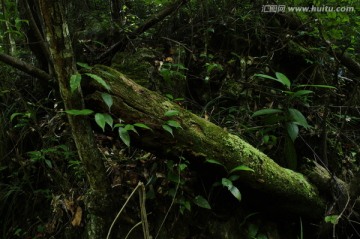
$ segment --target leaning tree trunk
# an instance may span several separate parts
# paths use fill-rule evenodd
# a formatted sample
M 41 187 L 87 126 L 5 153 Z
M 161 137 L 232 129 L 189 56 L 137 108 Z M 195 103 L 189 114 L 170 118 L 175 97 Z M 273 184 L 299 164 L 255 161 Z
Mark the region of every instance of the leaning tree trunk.
M 88 238 L 96 239 L 97 238 L 101 239 L 105 238 L 109 224 L 106 219 L 109 215 L 110 202 L 109 197 L 110 184 L 106 177 L 106 173 L 102 158 L 96 146 L 90 124 L 87 118 L 83 116 L 78 116 L 68 115 L 68 119 L 72 130 L 73 138 L 75 142 L 80 159 L 85 168 L 88 181 L 89 181 L 90 189 L 87 195 L 86 206 L 88 216 L 87 225 L 87 233 Z M 64 7 L 61 0 L 40 0 L 39 3 L 43 20 L 45 25 L 46 38 L 50 49 L 50 56 L 54 69 L 54 75 L 59 84 L 60 92 L 66 109 L 83 109 L 83 100 L 80 91 L 71 92 L 69 84 L 71 75 L 76 74 L 76 66 L 74 60 L 72 47 L 67 24 L 64 15 Z
M 162 96 L 138 85 L 120 73 L 110 68 L 103 66 L 98 66 L 91 71 L 107 80 L 110 87 L 114 103 L 110 112 L 117 118 L 121 118 L 126 124 L 143 123 L 149 126 L 153 130 L 144 130 L 140 132 L 140 136 L 132 135 L 130 140 L 139 142 L 142 147 L 157 154 L 171 155 L 176 156 L 180 155 L 184 156 L 192 163 L 200 164 L 209 159 L 213 159 L 223 163 L 229 170 L 242 164 L 252 168 L 255 172 L 240 172 L 240 180 L 252 188 L 276 197 L 279 205 L 287 210 L 317 219 L 324 215 L 325 202 L 319 195 L 317 189 L 301 174 L 279 166 L 270 158 L 250 145 L 239 137 L 231 134 L 210 122 L 193 114 Z M 104 104 L 100 92 L 102 87 L 95 85 L 86 86 L 87 97 L 85 97 L 88 107 L 95 106 L 94 111 L 103 112 L 108 112 L 108 107 Z M 177 121 L 183 129 L 174 129 L 174 137 L 163 129 L 163 125 L 170 119 Z M 168 117 L 163 114 L 170 110 L 175 110 L 179 112 L 176 116 Z

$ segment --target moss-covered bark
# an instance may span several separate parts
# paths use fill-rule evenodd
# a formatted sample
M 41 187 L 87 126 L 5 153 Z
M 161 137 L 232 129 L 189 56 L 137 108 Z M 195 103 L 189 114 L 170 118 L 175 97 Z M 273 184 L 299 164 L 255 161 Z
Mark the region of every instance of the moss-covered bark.
M 308 182 L 303 175 L 281 167 L 267 156 L 240 138 L 227 132 L 221 128 L 195 115 L 156 93 L 150 91 L 138 85 L 120 73 L 108 67 L 98 66 L 93 71 L 104 78 L 110 85 L 114 103 L 111 109 L 112 114 L 128 123 L 143 123 L 151 127 L 153 131 L 142 131 L 139 136 L 133 135 L 131 140 L 136 140 L 141 146 L 158 154 L 173 155 L 182 155 L 197 163 L 201 163 L 208 159 L 214 159 L 223 163 L 229 170 L 239 165 L 245 165 L 251 168 L 256 172 L 240 172 L 242 182 L 257 190 L 276 196 L 283 207 L 292 212 L 316 218 L 322 216 L 325 205 L 323 200 L 319 195 L 316 188 Z M 88 87 L 88 107 L 92 106 L 103 107 L 94 110 L 101 111 L 109 111 L 102 101 L 100 95 L 101 87 Z M 183 129 L 176 129 L 173 137 L 161 127 L 169 119 L 179 122 Z M 163 116 L 169 110 L 175 110 L 180 111 L 178 115 L 171 117 Z

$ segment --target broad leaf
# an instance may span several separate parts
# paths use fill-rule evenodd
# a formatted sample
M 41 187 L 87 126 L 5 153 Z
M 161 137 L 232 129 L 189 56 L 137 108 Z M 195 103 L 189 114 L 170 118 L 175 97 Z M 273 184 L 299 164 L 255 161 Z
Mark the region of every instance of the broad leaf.
M 234 186 L 232 186 L 229 190 L 235 198 L 239 201 L 241 201 L 241 194 L 238 188 Z
M 263 74 L 255 74 L 254 76 L 265 78 L 277 81 L 277 79 L 271 76 Z
M 296 123 L 290 122 L 292 123 L 287 123 L 286 126 L 287 131 L 289 136 L 293 142 L 294 142 L 298 135 L 299 131 L 298 125 L 294 124 Z
M 207 209 L 211 209 L 211 207 L 208 201 L 203 197 L 199 195 L 195 197 L 193 201 L 193 203 L 200 207 Z
M 293 97 L 297 97 L 310 94 L 315 92 L 308 90 L 300 90 L 293 93 L 295 94 L 292 95 Z
M 338 224 L 339 216 L 340 215 L 330 215 L 325 217 L 325 222 L 330 223 L 334 225 Z
M 91 68 L 88 64 L 79 62 L 77 62 L 77 66 L 78 65 L 83 68 L 87 69 L 91 69 Z
M 71 115 L 89 115 L 93 113 L 93 111 L 89 109 L 76 110 L 74 109 L 72 110 L 65 110 L 65 112 Z
M 254 117 L 258 116 L 271 114 L 282 113 L 283 111 L 279 109 L 263 109 L 259 110 L 253 113 L 252 117 Z
M 168 132 L 174 137 L 172 128 L 170 126 L 166 125 L 162 125 L 163 129 Z
M 131 131 L 135 132 L 137 135 L 138 133 L 134 126 L 130 124 L 127 124 L 127 126 L 126 124 L 124 128 L 126 129 L 124 130 Z
M 130 137 L 128 131 L 122 127 L 119 127 L 119 130 L 118 130 L 120 138 L 126 146 L 130 147 Z
M 88 73 L 86 73 L 86 75 L 93 79 L 106 89 L 109 90 L 110 90 L 110 86 L 99 76 L 94 74 Z
M 233 195 L 237 200 L 241 201 L 241 194 L 237 187 L 234 186 L 231 180 L 230 180 L 226 178 L 222 178 L 222 182 L 221 180 L 223 186 L 227 188 Z
M 49 168 L 52 169 L 53 167 L 52 162 L 50 160 L 46 159 L 44 161 Z
M 233 185 L 232 181 L 230 181 L 230 180 L 226 178 L 222 178 L 222 181 L 221 182 L 223 186 L 228 188 L 230 191 L 230 189 Z
M 168 117 L 174 116 L 179 114 L 179 111 L 175 110 L 170 110 L 164 113 L 164 115 Z
M 105 121 L 112 129 L 113 126 L 113 118 L 108 114 L 103 114 Z
M 175 128 L 182 128 L 180 124 L 176 121 L 172 120 L 169 120 L 165 123 L 168 125 Z
M 225 165 L 218 161 L 213 159 L 209 159 L 204 162 L 207 163 L 219 165 L 225 168 Z
M 240 165 L 236 167 L 231 170 L 230 170 L 229 174 L 230 174 L 237 171 L 248 171 L 255 172 L 254 170 L 244 165 Z
M 81 83 L 82 76 L 81 75 L 81 74 L 76 73 L 78 74 L 73 74 L 70 78 L 70 86 L 71 92 L 73 92 L 77 89 L 78 89 Z
M 289 79 L 283 74 L 279 72 L 276 72 L 276 74 L 277 80 L 287 87 L 289 89 L 290 89 L 291 83 Z
M 290 88 L 290 82 L 285 75 L 284 75 L 280 73 L 276 73 L 277 78 L 272 77 L 268 75 L 260 74 L 255 74 L 255 76 L 264 78 L 273 80 L 279 82 L 284 85 L 288 87 L 286 88 Z M 282 75 L 280 79 L 279 78 L 278 74 L 281 74 Z
M 309 126 L 306 119 L 302 113 L 296 109 L 291 108 L 288 110 L 290 115 L 293 122 L 299 125 L 305 127 L 303 128 L 308 128 Z
M 111 95 L 106 93 L 102 93 L 101 96 L 106 105 L 108 106 L 110 112 L 110 109 L 113 104 L 113 99 Z
M 137 123 L 133 124 L 134 126 L 145 129 L 152 130 L 151 128 L 144 124 L 140 123 Z
M 95 121 L 99 127 L 103 130 L 104 133 L 105 130 L 105 126 L 106 122 L 105 119 L 104 114 L 100 113 L 96 113 L 95 116 Z

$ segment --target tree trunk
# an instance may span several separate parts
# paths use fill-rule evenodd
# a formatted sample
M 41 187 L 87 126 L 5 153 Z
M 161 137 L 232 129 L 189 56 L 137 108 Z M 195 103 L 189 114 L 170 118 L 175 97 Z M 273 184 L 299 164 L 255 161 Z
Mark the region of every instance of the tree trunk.
M 106 175 L 105 168 L 100 153 L 97 148 L 89 121 L 85 116 L 78 116 L 68 115 L 68 119 L 72 130 L 73 137 L 82 163 L 85 169 L 90 188 L 87 195 L 86 208 L 88 216 L 87 229 L 88 237 L 94 239 L 99 238 L 105 238 L 109 224 L 106 219 L 109 218 L 109 209 L 111 205 L 109 198 L 110 185 Z M 50 56 L 54 69 L 54 75 L 58 82 L 61 95 L 66 109 L 83 109 L 83 100 L 80 91 L 71 92 L 69 84 L 71 75 L 76 74 L 76 69 L 69 32 L 64 15 L 65 10 L 61 0 L 40 0 L 39 5 L 44 23 L 45 27 L 46 37 L 50 50 Z
M 223 163 L 228 170 L 240 165 L 245 165 L 251 168 L 256 172 L 240 171 L 240 181 L 252 188 L 276 198 L 278 205 L 286 210 L 302 215 L 318 219 L 322 217 L 325 209 L 325 202 L 319 195 L 317 189 L 301 174 L 281 167 L 268 157 L 237 136 L 231 134 L 210 122 L 193 114 L 162 96 L 138 85 L 120 73 L 108 67 L 99 66 L 92 71 L 106 80 L 111 87 L 111 92 L 114 102 L 110 112 L 117 118 L 121 118 L 126 124 L 143 123 L 149 126 L 152 130 L 144 130 L 140 132 L 140 136 L 132 135 L 130 140 L 138 142 L 140 146 L 157 154 L 176 156 L 182 155 L 192 163 L 201 164 L 206 160 L 213 159 Z M 99 112 L 108 112 L 108 108 L 103 102 L 100 95 L 101 87 L 95 85 L 86 88 L 87 95 L 86 100 L 88 106 L 100 107 L 93 110 Z M 182 129 L 174 129 L 174 137 L 163 129 L 163 125 L 171 119 L 180 123 Z M 176 116 L 168 117 L 163 114 L 170 110 L 175 110 L 179 112 Z M 202 167 L 206 167 L 205 163 Z
M 16 43 L 12 35 L 13 34 L 12 31 L 10 24 L 10 19 L 8 15 L 7 6 L 5 1 L 3 0 L 1 1 L 2 13 L 3 17 L 5 21 L 4 22 L 3 32 L 5 32 L 6 33 L 4 37 L 4 42 L 10 46 L 5 48 L 5 49 L 7 52 L 7 54 L 14 55 L 16 50 Z

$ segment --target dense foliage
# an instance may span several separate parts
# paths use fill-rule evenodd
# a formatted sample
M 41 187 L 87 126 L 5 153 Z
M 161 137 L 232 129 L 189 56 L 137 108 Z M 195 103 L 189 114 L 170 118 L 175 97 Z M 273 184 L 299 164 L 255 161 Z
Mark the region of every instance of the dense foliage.
M 360 104 L 359 79 L 360 19 L 357 1 L 313 1 L 309 6 L 301 1 L 284 1 L 280 5 L 308 7 L 320 6 L 353 7 L 352 12 L 264 12 L 265 1 L 210 0 L 206 1 L 192 0 L 188 1 L 108 0 L 66 1 L 66 15 L 78 70 L 69 80 L 72 92 L 77 92 L 85 81 L 94 81 L 108 90 L 102 94 L 102 99 L 109 108 L 109 112 L 94 112 L 88 104 L 82 111 L 65 110 L 57 82 L 53 76 L 54 68 L 51 64 L 43 30 L 42 14 L 35 0 L 12 1 L 3 0 L 1 4 L 0 55 L 1 66 L 0 97 L 0 238 L 80 238 L 83 234 L 86 217 L 85 195 L 89 187 L 86 169 L 78 156 L 67 115 L 86 115 L 91 121 L 97 146 L 103 157 L 115 204 L 113 211 L 117 211 L 130 199 L 129 205 L 119 220 L 120 229 L 112 232 L 113 238 L 124 238 L 143 215 L 145 206 L 139 207 L 137 200 L 129 197 L 140 180 L 145 183 L 148 217 L 151 234 L 164 238 L 307 238 L 316 233 L 323 238 L 360 238 L 359 221 L 360 148 L 359 144 Z M 125 122 L 112 115 L 113 98 L 109 95 L 110 86 L 98 75 L 91 71 L 95 64 L 104 64 L 118 70 L 139 84 L 167 97 L 170 101 L 218 125 L 227 131 L 244 139 L 269 156 L 281 166 L 299 172 L 310 164 L 319 164 L 335 178 L 339 178 L 350 185 L 350 195 L 344 195 L 335 182 L 332 195 L 324 195 L 329 201 L 329 207 L 321 221 L 313 221 L 293 215 L 280 215 L 263 205 L 254 191 L 241 184 L 236 174 L 253 170 L 245 165 L 227 169 L 219 160 L 207 160 L 207 168 L 191 164 L 189 160 L 181 155 L 177 158 L 154 154 L 138 147 L 131 135 L 141 135 L 141 131 L 152 131 L 151 126 L 138 122 Z M 182 130 L 177 110 L 171 109 L 162 114 L 166 120 L 162 126 L 164 133 L 176 137 L 175 131 Z M 41 70 L 43 75 L 24 69 L 13 58 Z M 143 237 L 139 229 L 134 231 L 133 238 Z

